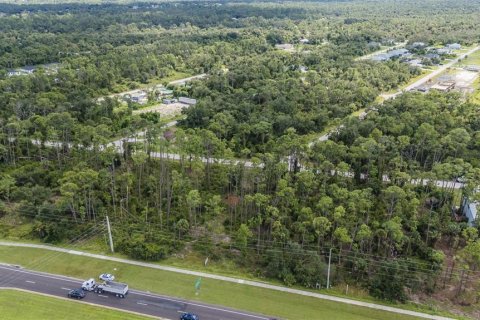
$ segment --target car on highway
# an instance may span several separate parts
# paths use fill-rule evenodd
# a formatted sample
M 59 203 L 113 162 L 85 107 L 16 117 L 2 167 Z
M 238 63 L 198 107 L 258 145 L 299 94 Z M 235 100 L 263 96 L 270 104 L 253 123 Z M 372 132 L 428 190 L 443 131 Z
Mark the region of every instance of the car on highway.
M 191 313 L 183 313 L 180 318 L 180 320 L 198 320 L 200 319 L 198 315 Z
M 82 299 L 85 297 L 85 294 L 83 290 L 81 289 L 72 289 L 74 290 L 70 290 L 67 295 L 69 298 Z
M 115 275 L 109 274 L 104 273 L 99 276 L 99 280 L 100 279 L 104 281 L 114 281 L 115 277 L 113 276 Z

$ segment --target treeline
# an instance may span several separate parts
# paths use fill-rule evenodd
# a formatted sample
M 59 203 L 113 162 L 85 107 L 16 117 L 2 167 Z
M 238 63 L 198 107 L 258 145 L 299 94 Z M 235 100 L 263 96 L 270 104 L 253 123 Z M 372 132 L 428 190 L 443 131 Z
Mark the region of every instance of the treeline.
M 399 19 L 386 9 L 388 19 L 374 14 L 380 10 L 357 0 L 334 7 L 328 3 L 288 4 L 273 9 L 272 3 L 223 4 L 212 9 L 213 3 L 190 3 L 128 6 L 112 5 L 70 5 L 42 8 L 21 6 L 22 12 L 0 17 L 0 65 L 5 69 L 31 63 L 62 62 L 56 75 L 40 70 L 29 76 L 8 77 L 4 69 L 0 81 L 0 215 L 6 217 L 0 233 L 8 237 L 11 220 L 26 223 L 27 236 L 54 243 L 66 241 L 102 225 L 107 213 L 111 218 L 118 250 L 135 259 L 157 260 L 178 252 L 199 252 L 215 260 L 228 259 L 260 276 L 278 279 L 289 285 L 324 286 L 326 262 L 332 248 L 333 284 L 348 283 L 362 286 L 379 298 L 404 301 L 408 293 L 421 291 L 430 293 L 447 287 L 461 298 L 466 276 L 471 290 L 478 286 L 478 228 L 470 227 L 451 211 L 458 204 L 460 192 L 446 185 L 436 186 L 434 181 L 467 180 L 465 194 L 473 198 L 479 183 L 479 122 L 478 105 L 463 103 L 457 94 L 406 94 L 377 107 L 374 101 L 380 92 L 389 91 L 419 74 L 419 70 L 395 61 L 380 63 L 357 61 L 353 58 L 370 50 L 367 43 L 395 36 L 395 40 L 412 39 L 412 30 L 422 29 L 430 43 L 464 32 L 464 41 L 472 41 L 476 28 L 468 29 L 478 18 L 460 18 L 461 9 L 448 3 L 445 15 L 439 13 L 422 24 L 406 14 Z M 186 109 L 178 128 L 165 129 L 159 115 L 133 115 L 131 107 L 107 98 L 102 101 L 97 98 L 152 82 L 161 82 L 172 75 L 205 73 L 209 76 L 174 91 L 198 99 L 197 106 Z M 310 145 L 309 134 L 315 135 L 331 125 L 343 124 L 330 140 Z M 443 18 L 451 13 L 456 32 L 440 34 L 433 26 L 449 27 Z M 293 53 L 274 49 L 274 43 L 294 42 Z M 344 117 L 363 108 L 371 110 L 364 120 Z M 418 6 L 418 16 L 424 18 L 433 2 Z M 369 7 L 373 13 L 363 20 L 357 16 Z M 312 38 L 312 44 L 299 45 L 298 40 L 304 37 Z M 419 177 L 431 180 L 426 185 L 414 183 Z M 138 142 L 123 142 L 141 132 Z M 346 6 L 354 4 L 357 11 L 345 13 Z M 317 11 L 304 10 L 318 4 Z M 391 8 L 394 2 L 385 2 L 384 6 Z

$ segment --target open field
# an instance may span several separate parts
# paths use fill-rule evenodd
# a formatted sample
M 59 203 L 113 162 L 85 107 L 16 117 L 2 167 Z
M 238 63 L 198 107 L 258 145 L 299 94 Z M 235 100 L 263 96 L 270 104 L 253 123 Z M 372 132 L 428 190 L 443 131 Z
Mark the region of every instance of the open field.
M 363 319 L 416 319 L 413 317 L 402 315 L 307 297 L 233 283 L 229 283 L 210 279 L 204 279 L 200 295 L 195 295 L 194 285 L 196 278 L 191 276 L 108 261 L 96 260 L 90 258 L 36 249 L 4 247 L 0 247 L 0 260 L 9 263 L 19 264 L 27 268 L 58 274 L 62 274 L 82 278 L 86 278 L 104 272 L 111 272 L 124 282 L 130 283 L 133 288 L 155 292 L 188 299 L 202 301 L 265 314 L 273 314 L 288 319 L 346 319 L 350 320 Z
M 174 103 L 170 104 L 160 104 L 136 110 L 133 111 L 133 114 L 139 114 L 151 112 L 159 113 L 162 117 L 171 117 L 176 116 L 180 114 L 184 108 L 188 108 L 190 106 L 180 103 Z
M 97 320 L 105 320 L 128 319 L 130 320 L 151 319 L 150 317 L 144 317 L 130 313 L 118 311 L 76 302 L 56 298 L 28 292 L 14 290 L 2 289 L 0 292 L 0 314 L 2 319 L 42 320 L 60 319 Z

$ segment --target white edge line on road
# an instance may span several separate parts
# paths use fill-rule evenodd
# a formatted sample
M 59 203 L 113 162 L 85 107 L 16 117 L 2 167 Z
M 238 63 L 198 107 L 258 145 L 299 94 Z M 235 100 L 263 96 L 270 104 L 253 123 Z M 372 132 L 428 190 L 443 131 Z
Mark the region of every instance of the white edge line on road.
M 217 311 L 221 311 L 226 313 L 230 313 L 257 319 L 269 320 L 270 318 L 259 316 L 254 315 L 246 313 L 236 311 L 220 308 L 195 303 L 187 301 L 177 300 L 169 298 L 166 298 L 162 296 L 151 295 L 143 293 L 136 291 L 131 291 L 130 294 L 134 294 L 138 295 L 151 297 L 164 299 L 165 300 L 178 303 L 185 303 L 189 305 L 198 307 L 205 308 Z
M 138 291 L 134 290 L 130 290 L 130 294 L 134 294 L 156 298 L 162 299 L 173 302 L 182 303 L 186 303 L 195 306 L 218 311 L 246 316 L 259 319 L 268 320 L 269 318 L 249 314 L 235 311 L 231 310 L 225 309 L 204 305 L 192 303 L 186 300 L 185 301 L 168 298 L 161 295 L 148 294 Z M 15 271 L 21 273 L 33 275 L 48 278 L 59 280 L 64 280 L 76 283 L 78 284 L 80 282 L 74 280 L 62 277 L 56 277 L 51 275 L 23 270 L 6 267 L 0 265 L 0 268 Z M 67 288 L 62 287 L 63 290 L 72 290 Z
M 59 299 L 72 302 L 73 303 L 80 303 L 89 305 L 94 306 L 100 308 L 104 308 L 121 312 L 128 313 L 159 320 L 171 320 L 166 318 L 162 318 L 146 314 L 141 313 L 113 307 L 97 304 L 84 301 L 82 301 L 75 299 L 70 299 L 63 297 L 47 294 L 34 291 L 17 288 L 7 287 L 0 287 L 0 290 L 14 290 L 29 293 L 36 294 L 52 298 Z
M 338 297 L 296 289 L 288 288 L 261 282 L 245 280 L 245 285 L 262 288 L 316 298 L 325 300 L 353 305 L 379 310 L 388 311 L 393 313 L 409 315 L 427 319 L 444 320 L 453 320 L 452 318 L 424 313 L 416 311 L 387 306 L 345 298 Z M 190 275 L 199 276 L 222 281 L 238 283 L 239 279 L 230 277 L 182 269 L 166 266 L 152 264 L 144 262 L 131 261 L 126 259 L 106 256 L 98 254 L 93 254 L 84 252 L 84 256 L 86 256 L 102 260 L 111 261 L 166 271 Z M 51 246 L 0 241 L 0 245 L 15 247 L 22 247 L 42 249 L 68 253 L 67 249 Z M 37 275 L 54 279 L 61 279 L 77 283 L 83 280 L 74 281 L 66 277 L 43 273 L 36 273 L 15 269 L 12 267 L 8 268 L 0 266 L 0 268 L 24 273 Z M 221 308 L 217 308 L 206 305 L 198 305 L 204 308 L 208 308 L 216 310 L 222 310 Z M 264 317 L 256 317 L 260 319 L 269 319 Z M 159 295 L 155 297 L 162 297 L 167 300 L 169 299 Z M 143 293 L 136 293 L 142 295 L 147 295 Z M 183 304 L 189 301 L 182 301 Z

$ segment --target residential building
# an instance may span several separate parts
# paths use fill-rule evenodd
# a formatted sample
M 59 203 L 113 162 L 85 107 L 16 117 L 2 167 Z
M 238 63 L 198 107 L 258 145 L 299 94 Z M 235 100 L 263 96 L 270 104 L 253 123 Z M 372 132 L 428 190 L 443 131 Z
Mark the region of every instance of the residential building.
M 423 42 L 415 42 L 411 44 L 410 47 L 417 49 L 421 49 L 426 47 L 426 44 Z
M 472 226 L 476 224 L 477 216 L 477 209 L 480 203 L 477 201 L 471 201 L 466 197 L 464 197 L 462 203 L 462 214 L 467 218 L 468 222 L 469 225 Z
M 197 103 L 196 99 L 194 99 L 186 97 L 179 97 L 178 100 L 178 102 L 183 104 L 190 105 L 195 105 Z
M 447 48 L 451 50 L 458 50 L 462 48 L 462 46 L 461 45 L 457 43 L 452 43 L 454 44 L 447 44 L 446 47 Z
M 415 67 L 422 67 L 423 65 L 422 66 L 422 61 L 419 59 L 414 59 L 409 61 L 408 60 L 408 64 Z
M 440 55 L 436 53 L 428 53 L 424 55 L 425 58 L 430 59 L 439 59 L 440 57 Z
M 389 58 L 401 57 L 406 55 L 410 53 L 409 52 L 407 49 L 396 49 L 388 52 L 386 53 L 391 57 Z
M 452 54 L 452 50 L 448 48 L 438 48 L 440 49 L 436 49 L 436 53 L 440 55 L 447 55 Z
M 26 66 L 20 68 L 8 70 L 7 74 L 9 77 L 14 76 L 21 76 L 26 75 L 33 74 L 36 69 L 36 67 L 34 66 Z
M 302 44 L 308 44 L 309 42 L 309 40 L 305 38 L 302 39 L 298 41 Z
M 177 102 L 179 100 L 175 99 L 163 99 L 162 103 L 163 101 L 163 103 L 169 105 L 167 104 L 172 104 Z
M 468 71 L 476 72 L 480 72 L 480 66 L 472 65 L 468 65 L 470 66 L 466 66 L 464 69 Z
M 372 60 L 375 61 L 386 61 L 390 59 L 389 55 L 387 54 L 379 54 L 374 56 L 370 59 Z
M 444 92 L 448 92 L 455 88 L 455 81 L 451 80 L 449 81 L 447 81 L 439 82 L 433 85 L 431 88 L 432 89 Z
M 137 91 L 137 92 L 130 94 L 130 101 L 137 103 L 142 105 L 148 103 L 148 97 L 146 92 L 142 91 Z

